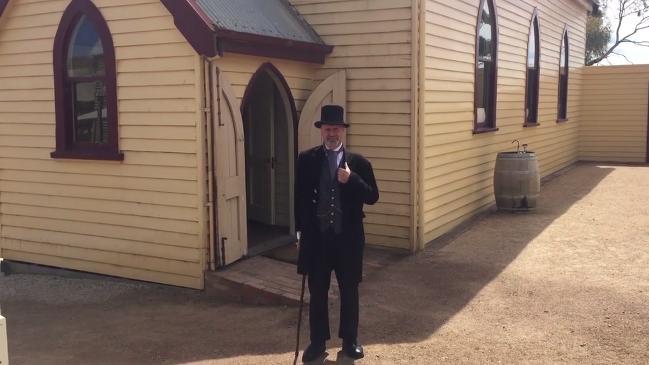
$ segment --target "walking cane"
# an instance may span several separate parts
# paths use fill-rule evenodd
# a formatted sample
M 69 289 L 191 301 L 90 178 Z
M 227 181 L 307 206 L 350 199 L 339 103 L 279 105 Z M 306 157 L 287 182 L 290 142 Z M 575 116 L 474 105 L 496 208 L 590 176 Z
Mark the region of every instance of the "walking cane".
M 299 314 L 297 326 L 296 347 L 294 360 L 293 365 L 297 365 L 297 362 L 299 354 L 300 332 L 301 327 L 302 315 L 304 301 L 305 287 L 306 275 L 305 273 L 302 277 L 302 282 L 300 300 Z

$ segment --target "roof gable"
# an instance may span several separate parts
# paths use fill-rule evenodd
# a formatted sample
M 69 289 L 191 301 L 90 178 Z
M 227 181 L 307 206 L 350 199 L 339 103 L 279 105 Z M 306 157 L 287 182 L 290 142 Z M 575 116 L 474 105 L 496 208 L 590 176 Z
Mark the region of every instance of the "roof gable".
M 302 19 L 294 8 L 284 0 L 239 0 L 235 2 L 228 0 L 160 0 L 173 16 L 176 26 L 199 54 L 211 57 L 229 52 L 296 60 L 305 62 L 324 63 L 324 57 L 331 52 L 332 47 L 326 45 L 309 25 Z
M 323 44 L 322 40 L 305 20 L 301 17 L 295 8 L 284 0 L 239 0 L 235 1 L 229 0 L 197 0 L 197 4 L 204 12 L 218 29 L 236 32 L 247 33 L 317 44 Z

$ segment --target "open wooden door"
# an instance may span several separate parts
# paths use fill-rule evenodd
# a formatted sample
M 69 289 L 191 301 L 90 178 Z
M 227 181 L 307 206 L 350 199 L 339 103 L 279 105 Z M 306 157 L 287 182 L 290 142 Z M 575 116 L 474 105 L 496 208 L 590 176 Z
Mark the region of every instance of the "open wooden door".
M 344 69 L 330 76 L 318 85 L 307 100 L 302 110 L 299 122 L 298 131 L 298 150 L 303 151 L 307 149 L 322 144 L 320 132 L 314 125 L 314 122 L 320 119 L 320 110 L 323 105 L 332 104 L 343 106 L 347 111 L 346 104 L 346 75 Z
M 213 92 L 214 123 L 213 132 L 213 154 L 215 161 L 216 209 L 217 231 L 217 240 L 214 244 L 215 252 L 220 266 L 229 264 L 239 259 L 246 254 L 247 246 L 247 217 L 246 212 L 245 143 L 243 124 L 240 108 L 240 104 L 230 84 L 216 66 L 212 64 L 211 69 Z

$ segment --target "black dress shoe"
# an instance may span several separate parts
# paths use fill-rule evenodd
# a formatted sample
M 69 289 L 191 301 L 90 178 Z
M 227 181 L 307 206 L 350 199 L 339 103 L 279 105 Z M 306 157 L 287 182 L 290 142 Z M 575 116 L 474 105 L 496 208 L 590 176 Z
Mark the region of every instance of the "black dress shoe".
M 312 342 L 306 349 L 303 354 L 302 359 L 304 363 L 312 361 L 317 359 L 325 353 L 326 349 L 325 342 Z
M 364 357 L 364 352 L 362 346 L 358 344 L 355 342 L 343 342 L 343 344 L 342 349 L 346 356 L 347 356 L 355 360 L 360 359 Z

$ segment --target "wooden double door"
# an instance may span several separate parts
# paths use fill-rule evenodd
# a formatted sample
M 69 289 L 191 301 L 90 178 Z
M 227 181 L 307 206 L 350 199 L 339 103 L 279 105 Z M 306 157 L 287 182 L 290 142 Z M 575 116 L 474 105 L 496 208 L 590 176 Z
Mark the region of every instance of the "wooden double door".
M 216 65 L 212 65 L 211 73 L 213 89 L 213 105 L 218 106 L 218 112 L 213 113 L 212 130 L 214 169 L 213 183 L 216 192 L 215 202 L 213 251 L 217 266 L 227 265 L 249 254 L 252 248 L 249 239 L 249 225 L 256 224 L 273 227 L 283 227 L 289 234 L 294 232 L 293 205 L 293 189 L 295 152 L 321 144 L 319 131 L 312 123 L 320 118 L 320 106 L 333 103 L 345 106 L 345 74 L 342 70 L 327 78 L 314 89 L 301 111 L 299 123 L 295 124 L 290 90 L 283 89 L 287 83 L 281 80 L 281 75 L 270 71 L 265 74 L 258 72 L 248 87 L 243 108 L 229 81 Z

